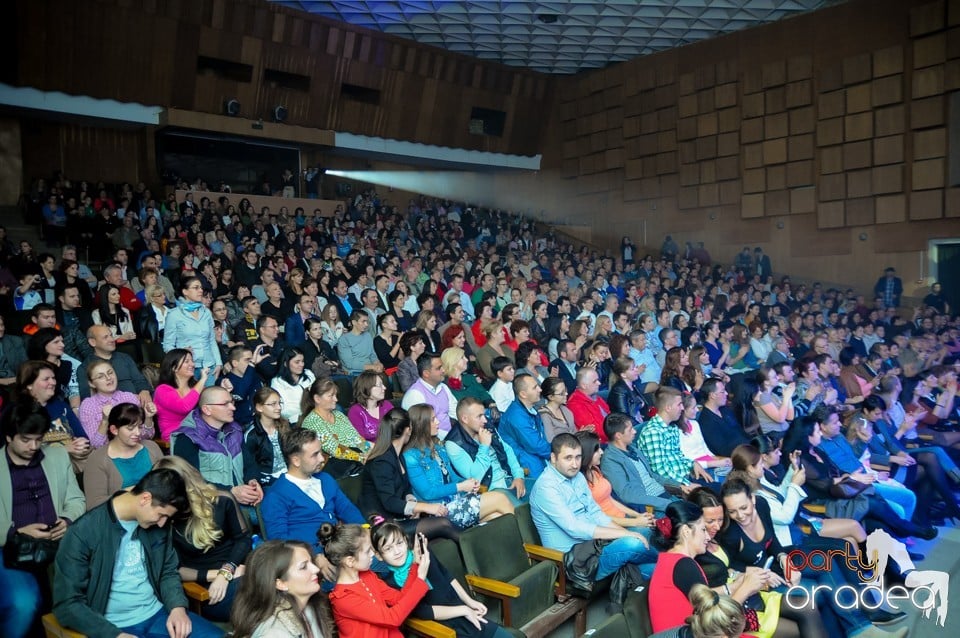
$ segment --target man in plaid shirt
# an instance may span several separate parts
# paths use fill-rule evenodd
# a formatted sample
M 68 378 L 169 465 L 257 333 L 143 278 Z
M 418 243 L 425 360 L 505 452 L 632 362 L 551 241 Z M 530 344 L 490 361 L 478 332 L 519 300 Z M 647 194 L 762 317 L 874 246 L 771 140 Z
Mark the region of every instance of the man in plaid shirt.
M 683 456 L 680 445 L 680 429 L 672 425 L 681 415 L 683 410 L 681 393 L 673 387 L 664 386 L 659 389 L 656 395 L 657 414 L 643 426 L 639 434 L 638 448 L 649 458 L 652 470 L 656 473 L 676 481 L 682 485 L 689 485 L 692 479 L 702 479 L 707 483 L 713 482 L 700 465 Z

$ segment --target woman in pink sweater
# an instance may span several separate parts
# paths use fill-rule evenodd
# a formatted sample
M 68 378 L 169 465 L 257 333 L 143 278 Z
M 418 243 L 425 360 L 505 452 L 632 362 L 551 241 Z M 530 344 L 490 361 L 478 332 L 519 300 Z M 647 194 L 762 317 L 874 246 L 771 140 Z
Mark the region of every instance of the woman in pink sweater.
M 207 371 L 203 368 L 199 381 L 194 374 L 194 363 L 192 353 L 187 350 L 178 348 L 167 352 L 161 364 L 158 383 L 154 395 L 154 401 L 157 411 L 157 424 L 162 440 L 169 442 L 171 433 L 177 429 L 183 420 L 196 406 L 199 400 L 199 389 L 205 387 Z

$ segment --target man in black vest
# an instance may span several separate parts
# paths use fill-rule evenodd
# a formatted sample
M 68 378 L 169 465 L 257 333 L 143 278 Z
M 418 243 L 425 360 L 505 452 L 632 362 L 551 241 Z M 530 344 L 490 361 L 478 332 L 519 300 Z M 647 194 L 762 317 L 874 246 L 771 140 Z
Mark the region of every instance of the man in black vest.
M 488 427 L 485 406 L 475 397 L 464 397 L 457 406 L 457 417 L 459 424 L 454 423 L 445 440 L 445 447 L 454 468 L 460 476 L 476 479 L 489 489 L 503 491 L 515 505 L 525 501 L 527 496 L 527 488 L 524 478 L 524 472 L 513 450 L 496 431 Z

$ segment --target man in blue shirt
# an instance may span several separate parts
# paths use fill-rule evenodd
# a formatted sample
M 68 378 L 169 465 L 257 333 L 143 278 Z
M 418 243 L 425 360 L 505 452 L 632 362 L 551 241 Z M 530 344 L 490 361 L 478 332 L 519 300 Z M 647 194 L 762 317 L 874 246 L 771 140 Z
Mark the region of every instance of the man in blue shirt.
M 522 374 L 514 378 L 513 384 L 516 399 L 503 414 L 499 426 L 499 433 L 505 442 L 514 450 L 521 465 L 529 471 L 529 477 L 534 480 L 541 474 L 551 453 L 550 445 L 547 440 L 541 418 L 535 407 L 541 396 L 541 387 L 531 375 Z
M 872 503 L 870 515 L 884 521 L 894 533 L 932 539 L 938 534 L 934 527 L 922 527 L 911 522 L 912 513 L 916 503 L 916 495 L 894 481 L 884 480 L 876 473 L 870 473 L 865 471 L 853 449 L 841 432 L 842 427 L 837 413 L 831 406 L 821 405 L 812 412 L 812 418 L 819 424 L 822 437 L 819 449 L 828 462 L 841 472 L 862 483 L 870 484 L 876 493 L 870 499 L 878 498 L 888 505 L 888 512 L 880 513 L 874 512 Z M 891 515 L 896 517 L 901 520 L 892 519 Z
M 657 553 L 640 533 L 619 526 L 603 513 L 591 493 L 586 480 L 581 472 L 582 448 L 579 439 L 568 433 L 560 433 L 551 442 L 550 462 L 531 490 L 530 502 L 531 514 L 544 546 L 566 553 L 581 543 L 597 540 L 608 541 L 600 551 L 595 580 L 599 581 L 628 564 L 648 565 L 651 570 L 657 559 Z

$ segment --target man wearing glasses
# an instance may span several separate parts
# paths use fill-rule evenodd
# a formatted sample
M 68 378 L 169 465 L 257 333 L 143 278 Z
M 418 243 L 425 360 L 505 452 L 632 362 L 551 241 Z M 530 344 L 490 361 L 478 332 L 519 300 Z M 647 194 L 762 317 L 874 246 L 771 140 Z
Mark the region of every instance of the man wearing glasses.
M 223 490 L 228 490 L 242 506 L 254 507 L 263 499 L 263 492 L 258 480 L 258 469 L 256 463 L 245 446 L 242 428 L 234 421 L 235 404 L 230 393 L 224 388 L 213 386 L 203 390 L 196 408 L 184 418 L 179 428 L 171 434 L 171 453 L 187 461 L 197 468 L 206 481 Z

